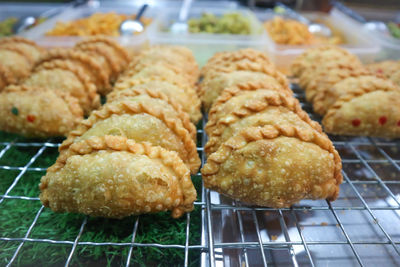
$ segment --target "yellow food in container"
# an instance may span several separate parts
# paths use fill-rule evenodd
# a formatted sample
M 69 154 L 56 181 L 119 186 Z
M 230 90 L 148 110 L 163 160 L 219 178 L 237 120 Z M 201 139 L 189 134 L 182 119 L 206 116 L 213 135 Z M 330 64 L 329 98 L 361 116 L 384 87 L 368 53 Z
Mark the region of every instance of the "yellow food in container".
M 107 13 L 95 13 L 89 17 L 83 18 L 68 22 L 58 22 L 53 29 L 46 33 L 46 35 L 51 36 L 87 36 L 100 35 L 115 36 L 119 36 L 119 27 L 121 23 L 125 20 L 130 18 L 134 20 L 135 15 L 118 14 L 114 12 Z M 146 26 L 151 23 L 152 19 L 148 18 L 142 17 L 141 22 Z
M 302 45 L 325 44 L 342 44 L 344 41 L 341 35 L 330 27 L 333 33 L 333 37 L 325 37 L 313 35 L 308 29 L 308 26 L 295 20 L 281 18 L 283 17 L 276 16 L 274 19 L 264 22 L 264 26 L 267 31 L 272 39 L 278 44 L 295 45 Z

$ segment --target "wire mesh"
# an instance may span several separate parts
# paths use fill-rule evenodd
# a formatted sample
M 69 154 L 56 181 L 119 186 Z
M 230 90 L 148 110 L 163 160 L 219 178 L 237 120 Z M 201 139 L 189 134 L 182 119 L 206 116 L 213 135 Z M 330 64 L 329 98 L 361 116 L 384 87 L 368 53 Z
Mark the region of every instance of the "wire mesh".
M 363 266 L 399 266 L 400 262 L 400 178 L 400 142 L 366 137 L 346 137 L 330 136 L 342 159 L 344 180 L 338 199 L 334 202 L 323 200 L 312 201 L 304 200 L 290 208 L 278 209 L 259 207 L 250 207 L 206 189 L 206 207 L 209 242 L 209 254 L 203 266 Z M 315 120 L 321 119 L 312 112 L 311 104 L 305 102 L 304 93 L 294 84 L 292 88 L 303 108 Z
M 30 248 L 31 244 L 45 244 L 49 246 L 59 246 L 64 249 L 63 262 L 66 266 L 75 264 L 80 250 L 84 248 L 105 247 L 114 247 L 126 249 L 127 253 L 120 265 L 129 266 L 134 264 L 137 248 L 154 248 L 162 250 L 178 249 L 183 256 L 179 266 L 189 266 L 194 264 L 190 255 L 194 253 L 199 258 L 201 266 L 299 266 L 342 265 L 369 266 L 367 265 L 400 266 L 400 142 L 371 138 L 330 137 L 342 158 L 344 179 L 338 200 L 331 203 L 325 200 L 311 201 L 305 200 L 291 208 L 279 209 L 260 207 L 250 207 L 202 187 L 198 192 L 200 197 L 195 203 L 198 213 L 187 214 L 180 230 L 185 237 L 178 243 L 156 242 L 144 242 L 140 235 L 140 229 L 146 225 L 146 215 L 136 217 L 127 223 L 129 233 L 125 239 L 95 241 L 90 239 L 96 231 L 102 231 L 102 226 L 91 227 L 90 218 L 85 216 L 77 217 L 68 223 L 74 223 L 75 232 L 72 238 L 63 238 L 44 233 L 37 233 L 36 229 L 41 229 L 43 217 L 49 216 L 37 197 L 20 189 L 25 183 L 24 177 L 28 174 L 43 175 L 47 167 L 38 164 L 45 153 L 58 147 L 60 142 L 50 139 L 44 142 L 33 142 L 21 141 L 17 137 L 7 141 L 0 142 L 0 170 L 15 173 L 14 178 L 0 196 L 0 210 L 3 218 L 5 213 L 13 213 L 15 206 L 6 205 L 6 201 L 16 201 L 16 206 L 26 202 L 35 203 L 27 221 L 20 220 L 26 226 L 14 225 L 15 233 L 5 236 L 0 231 L 0 244 L 14 243 L 10 256 L 6 261 L 7 266 L 18 265 L 18 259 L 25 256 L 22 250 Z M 19 166 L 1 165 L 2 158 L 8 157 L 9 152 L 16 148 L 33 150 L 25 163 Z M 204 164 L 203 148 L 207 140 L 203 128 L 207 118 L 204 118 L 198 131 L 199 141 L 198 151 Z M 320 119 L 311 113 L 312 109 L 310 105 L 304 102 L 304 94 L 296 87 L 292 88 L 301 102 L 304 110 L 308 111 L 313 119 Z M 201 224 L 198 230 L 194 229 L 193 218 L 199 215 Z M 191 236 L 201 233 L 199 240 L 192 242 Z M 47 257 L 44 250 L 42 257 Z M 66 230 L 73 227 L 68 225 Z

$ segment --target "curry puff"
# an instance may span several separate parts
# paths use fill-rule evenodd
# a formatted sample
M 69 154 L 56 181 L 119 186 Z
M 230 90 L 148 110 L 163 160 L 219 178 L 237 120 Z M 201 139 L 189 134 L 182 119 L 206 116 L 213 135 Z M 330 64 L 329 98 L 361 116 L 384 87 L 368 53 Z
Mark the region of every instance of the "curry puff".
M 191 51 L 187 48 L 179 46 L 168 46 L 152 46 L 140 52 L 131 62 L 128 67 L 128 69 L 139 71 L 144 68 L 156 64 L 160 64 L 160 63 L 169 65 L 169 68 L 178 74 L 183 75 L 187 79 L 189 83 L 193 85 L 197 82 L 199 75 L 199 69 L 197 64 Z
M 354 55 L 350 53 L 346 50 L 337 46 L 329 45 L 327 46 L 321 46 L 309 49 L 295 59 L 290 68 L 290 72 L 294 77 L 298 77 L 302 76 L 303 72 L 311 68 L 318 68 L 329 63 L 334 63 L 338 65 L 344 65 L 361 66 L 362 64 L 358 58 Z
M 72 97 L 69 93 L 48 89 L 41 87 L 33 87 L 22 85 L 18 86 L 10 85 L 0 93 L 0 130 L 15 133 L 29 137 L 43 137 L 60 136 L 65 135 L 78 124 L 79 121 L 83 119 L 83 112 L 76 98 Z
M 217 99 L 224 89 L 230 87 L 235 86 L 240 84 L 244 84 L 262 82 L 270 84 L 270 87 L 278 88 L 282 88 L 282 90 L 289 90 L 288 82 L 284 76 L 284 75 L 271 68 L 269 73 L 267 72 L 240 71 L 236 71 L 225 73 L 219 73 L 215 75 L 210 74 L 210 75 L 206 77 L 200 85 L 199 94 L 201 98 L 203 105 L 204 109 L 208 112 Z
M 86 115 L 88 114 L 94 109 L 98 108 L 100 104 L 100 98 L 96 91 L 96 87 L 84 70 L 78 65 L 74 65 L 72 62 L 60 60 L 54 60 L 49 62 L 45 62 L 36 68 L 32 74 L 28 78 L 23 81 L 23 84 L 28 86 L 39 87 L 66 92 L 69 92 L 73 97 L 77 98 Z
M 327 111 L 341 96 L 354 92 L 365 89 L 370 91 L 377 90 L 396 90 L 396 86 L 390 80 L 371 75 L 367 75 L 363 76 L 355 77 L 350 77 L 343 80 L 335 84 L 331 87 L 323 91 L 319 91 L 314 99 L 313 104 L 313 108 L 316 113 L 323 115 L 325 115 Z
M 278 91 L 266 90 L 259 90 L 247 92 L 233 97 L 224 104 L 225 108 L 209 121 L 206 126 L 206 131 L 209 136 L 209 140 L 205 147 L 206 154 L 209 155 L 217 150 L 221 144 L 240 131 L 245 128 L 253 126 L 275 125 L 288 124 L 297 126 L 300 128 L 312 128 L 316 131 L 321 131 L 319 124 L 313 122 L 301 108 L 299 103 L 296 99 Z
M 145 94 L 136 96 L 127 97 L 105 104 L 102 108 L 97 111 L 92 112 L 88 119 L 81 122 L 77 129 L 72 131 L 67 139 L 60 147 L 60 157 L 63 157 L 65 150 L 74 143 L 95 136 L 113 135 L 120 136 L 124 136 L 137 142 L 149 142 L 156 146 L 160 146 L 168 150 L 176 151 L 192 172 L 196 173 L 200 165 L 200 161 L 193 137 L 184 124 L 184 115 L 176 110 L 167 102 L 159 98 L 153 98 Z
M 339 186 L 342 181 L 340 157 L 327 136 L 316 131 L 310 127 L 306 128 L 288 124 L 249 127 L 245 128 L 220 145 L 217 151 L 209 156 L 206 163 L 202 169 L 204 183 L 206 187 L 246 203 L 275 208 L 287 208 L 303 199 L 322 199 L 335 200 L 339 192 Z
M 163 81 L 153 81 L 145 79 L 141 80 L 136 80 L 134 76 L 131 80 L 127 80 L 123 85 L 115 86 L 114 91 L 107 96 L 107 100 L 111 100 L 119 97 L 125 95 L 130 95 L 132 90 L 148 90 L 162 93 L 166 95 L 171 99 L 175 100 L 189 116 L 192 122 L 197 123 L 201 119 L 202 115 L 200 109 L 200 100 L 192 87 L 185 87 L 173 84 L 169 82 Z M 118 90 L 121 88 L 122 90 Z
M 215 54 L 209 59 L 205 65 L 201 70 L 201 76 L 205 77 L 211 73 L 218 71 L 222 69 L 246 70 L 250 70 L 258 66 L 266 66 L 273 67 L 272 63 L 265 53 L 254 49 L 248 48 L 235 51 L 224 52 L 220 52 Z
M 47 174 L 41 179 L 40 188 L 41 192 L 40 199 L 44 206 L 49 207 L 56 212 L 73 212 L 96 216 L 112 218 L 122 218 L 128 216 L 170 210 L 173 218 L 178 218 L 186 212 L 192 211 L 194 207 L 193 203 L 197 196 L 196 191 L 191 181 L 189 170 L 175 152 L 168 151 L 158 146 L 153 146 L 148 143 L 139 143 L 121 136 L 104 136 L 89 139 L 73 144 L 68 150 L 68 156 L 62 159 L 58 159 L 56 163 L 48 169 Z
M 368 87 L 360 87 L 339 97 L 328 110 L 322 121 L 325 131 L 332 134 L 364 136 L 371 136 L 389 138 L 396 138 L 400 137 L 400 89 L 395 85 L 388 86 L 383 81 L 380 85 L 377 83 Z

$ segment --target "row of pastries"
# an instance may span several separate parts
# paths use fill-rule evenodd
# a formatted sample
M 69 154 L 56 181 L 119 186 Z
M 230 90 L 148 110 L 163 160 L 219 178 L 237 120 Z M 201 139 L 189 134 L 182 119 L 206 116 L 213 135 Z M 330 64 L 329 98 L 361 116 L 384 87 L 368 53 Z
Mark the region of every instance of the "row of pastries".
M 204 186 L 246 203 L 277 208 L 288 207 L 302 199 L 327 199 L 334 200 L 338 196 L 339 186 L 342 181 L 340 157 L 328 137 L 323 133 L 320 125 L 311 119 L 302 109 L 297 99 L 293 97 L 287 78 L 277 70 L 265 54 L 251 49 L 238 50 L 240 51 L 218 53 L 208 61 L 202 70 L 203 79 L 198 90 L 205 108 L 208 112 L 208 121 L 205 127 L 209 139 L 205 147 L 207 161 L 202 170 Z
M 199 71 L 191 51 L 183 47 L 163 46 L 154 46 L 142 51 L 132 59 L 125 71 L 116 81 L 113 87 L 106 95 L 107 100 L 105 104 L 90 114 L 88 118 L 79 122 L 59 148 L 60 153 L 55 164 L 48 169 L 40 184 L 40 198 L 43 204 L 57 212 L 75 212 L 95 216 L 120 218 L 131 215 L 172 210 L 172 217 L 176 218 L 193 209 L 197 194 L 191 180 L 190 173 L 197 173 L 201 163 L 196 149 L 196 129 L 193 123 L 201 118 L 200 103 L 195 90 L 195 83 L 198 79 Z
M 27 54 L 35 55 L 35 59 L 31 64 L 23 67 L 15 65 L 20 54 L 7 50 L 7 56 L 1 53 L 2 47 L 0 43 L 0 74 L 2 67 L 3 71 L 2 77 L 9 75 L 14 78 L 3 81 L 4 88 L 0 88 L 0 130 L 15 133 L 29 137 L 41 137 L 66 136 L 82 119 L 100 106 L 100 95 L 104 95 L 111 90 L 111 85 L 127 66 L 130 57 L 126 50 L 117 43 L 104 37 L 97 37 L 85 39 L 72 48 L 66 49 L 54 49 L 45 51 L 37 46 L 32 42 L 19 37 L 4 38 L 0 42 L 16 47 L 23 46 L 29 47 L 29 51 L 25 48 Z
M 399 82 L 400 70 L 400 62 L 394 61 L 389 61 L 364 65 L 360 61 L 356 56 L 337 46 L 323 46 L 308 50 L 296 59 L 292 65 L 291 70 L 294 76 L 298 78 L 300 87 L 305 90 L 306 98 L 313 106 L 314 112 L 323 116 L 322 124 L 327 133 L 342 135 L 369 136 L 392 138 L 400 137 L 400 86 Z

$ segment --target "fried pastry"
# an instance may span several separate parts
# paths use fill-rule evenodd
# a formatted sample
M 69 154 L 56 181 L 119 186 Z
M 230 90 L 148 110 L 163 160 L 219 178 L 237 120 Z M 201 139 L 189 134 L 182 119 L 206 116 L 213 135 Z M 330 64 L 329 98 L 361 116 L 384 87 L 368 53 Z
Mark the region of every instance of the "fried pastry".
M 2 38 L 0 41 L 0 47 L 2 46 L 6 46 L 10 45 L 10 46 L 18 48 L 21 52 L 27 58 L 33 63 L 40 59 L 45 50 L 37 45 L 36 43 L 30 40 L 18 36 L 14 36 L 12 37 Z
M 372 136 L 390 138 L 395 138 L 400 137 L 400 91 L 397 86 L 385 87 L 380 88 L 368 87 L 357 90 L 342 96 L 329 108 L 322 122 L 325 130 L 327 133 L 343 135 Z
M 77 98 L 85 114 L 87 115 L 94 109 L 98 108 L 100 105 L 100 98 L 96 91 L 96 87 L 84 70 L 79 65 L 75 65 L 71 62 L 62 60 L 52 60 L 54 61 L 45 62 L 36 68 L 34 72 L 25 80 L 23 82 L 24 85 L 35 87 L 39 87 L 66 92 L 69 92 L 72 96 Z
M 395 84 L 400 87 L 400 70 L 399 70 L 393 74 L 390 78 L 391 81 Z M 0 89 L 1 91 L 1 86 Z
M 220 75 L 210 76 L 206 79 L 200 84 L 199 94 L 201 98 L 204 110 L 208 112 L 219 96 L 224 89 L 241 84 L 244 85 L 251 83 L 256 84 L 261 82 L 264 84 L 269 84 L 267 88 L 272 88 L 284 90 L 290 90 L 288 86 L 284 87 L 287 83 L 281 84 L 273 77 L 261 72 L 241 71 L 234 71 L 229 73 L 221 73 Z M 284 77 L 281 77 L 282 81 L 284 80 Z
M 32 87 L 23 85 L 17 86 L 11 85 L 4 89 L 0 94 L 0 129 L 4 131 L 15 133 L 29 137 L 46 137 L 67 135 L 69 131 L 73 129 L 83 117 L 83 112 L 77 100 L 68 93 L 39 87 Z
M 123 71 L 123 69 L 125 69 L 131 60 L 131 57 L 127 50 L 124 48 L 117 42 L 111 38 L 104 36 L 96 36 L 87 38 L 77 43 L 75 46 L 77 48 L 91 44 L 101 44 L 106 46 L 110 48 L 110 52 L 112 52 L 113 57 L 117 59 Z
M 192 85 L 185 77 L 174 71 L 172 69 L 170 65 L 160 62 L 161 63 L 156 63 L 150 66 L 145 67 L 139 70 L 133 69 L 127 69 L 118 79 L 114 86 L 114 89 L 120 90 L 132 87 L 132 86 L 144 83 L 151 81 L 163 81 L 185 88 L 189 88 L 193 91 Z
M 12 75 L 12 79 L 16 82 L 18 82 L 23 79 L 27 77 L 30 73 L 32 66 L 32 61 L 25 57 L 24 52 L 20 48 L 14 47 L 10 44 L 0 46 L 0 65 L 2 65 L 2 68 L 6 70 L 9 74 L 7 75 Z
M 396 86 L 389 80 L 370 75 L 368 76 L 350 77 L 343 80 L 335 84 L 330 88 L 326 90 L 322 91 L 318 91 L 314 99 L 313 104 L 313 108 L 315 112 L 323 116 L 329 108 L 333 105 L 340 96 L 353 92 L 360 90 L 366 89 L 370 91 L 391 88 L 391 90 L 395 90 Z
M 176 72 L 178 72 L 185 76 L 190 82 L 191 84 L 195 84 L 197 82 L 199 75 L 199 69 L 197 64 L 195 60 L 188 60 L 187 53 L 181 53 L 181 50 L 192 53 L 186 48 L 182 47 L 162 46 L 155 47 L 151 47 L 143 51 L 137 56 L 132 60 L 127 69 L 134 69 L 138 71 L 143 68 L 162 62 L 171 66 L 175 66 L 172 69 Z
M 11 84 L 17 83 L 16 82 L 15 77 L 14 77 L 9 69 L 0 64 L 0 92 L 7 86 Z
M 153 81 L 145 82 L 148 80 L 137 80 L 133 79 L 131 80 L 127 80 L 125 85 L 116 86 L 114 91 L 107 96 L 107 99 L 110 100 L 117 98 L 122 95 L 129 95 L 131 89 L 143 89 L 150 90 L 163 93 L 176 102 L 181 105 L 183 110 L 188 114 L 192 122 L 197 123 L 201 119 L 202 115 L 200 109 L 200 101 L 195 91 L 190 87 L 184 87 L 172 84 L 168 82 L 162 81 Z M 129 88 L 124 90 L 118 90 L 119 89 Z M 132 83 L 132 87 L 127 86 Z
M 251 204 L 276 208 L 287 208 L 303 199 L 322 199 L 335 200 L 339 192 L 339 186 L 342 181 L 340 157 L 328 138 L 310 127 L 308 129 L 286 124 L 280 125 L 275 124 L 258 127 L 247 127 L 223 143 L 216 152 L 209 156 L 207 162 L 201 170 L 205 186 L 235 199 Z
M 108 77 L 107 73 L 100 64 L 98 59 L 90 56 L 86 53 L 82 51 L 70 49 L 61 49 L 57 48 L 49 51 L 37 62 L 35 68 L 39 67 L 43 63 L 56 60 L 62 60 L 69 61 L 78 66 L 82 67 L 85 71 L 91 78 L 92 82 L 96 84 L 97 89 L 100 94 L 106 94 L 110 89 L 109 77 Z
M 228 68 L 233 65 L 238 65 L 242 67 L 236 70 L 250 70 L 243 67 L 247 65 L 252 65 L 257 66 L 255 65 L 268 66 L 273 67 L 272 63 L 265 53 L 251 48 L 241 49 L 242 50 L 222 52 L 216 53 L 212 56 L 201 70 L 201 76 L 205 77 L 210 73 L 214 72 L 215 70 Z
M 312 128 L 317 131 L 321 131 L 320 126 L 311 120 L 305 112 L 301 108 L 297 99 L 288 96 L 284 93 L 277 91 L 261 90 L 251 91 L 233 97 L 225 103 L 226 111 L 230 111 L 229 113 L 221 112 L 213 117 L 213 120 L 209 120 L 205 129 L 209 136 L 209 140 L 204 149 L 207 155 L 215 152 L 222 143 L 241 130 L 247 127 L 254 126 L 262 126 L 270 124 L 272 125 L 291 124 L 304 128 Z M 232 109 L 235 105 L 236 109 Z
M 373 73 L 378 75 L 382 75 L 385 77 L 390 79 L 391 76 L 396 72 L 400 70 L 400 61 L 398 60 L 387 60 L 385 61 L 377 62 L 365 65 L 367 66 L 365 67 Z
M 315 73 L 315 78 L 309 83 L 305 89 L 306 93 L 306 100 L 312 103 L 314 99 L 318 92 L 323 92 L 327 90 L 333 86 L 337 83 L 349 77 L 356 77 L 368 75 L 371 75 L 370 71 L 362 67 L 347 67 L 345 68 L 336 68 L 325 70 L 323 68 Z
M 171 210 L 172 218 L 178 218 L 186 212 L 192 211 L 194 207 L 193 203 L 196 199 L 197 195 L 190 178 L 190 172 L 176 153 L 147 143 L 137 143 L 132 140 L 118 136 L 97 137 L 73 144 L 68 151 L 68 156 L 63 160 L 58 159 L 56 163 L 48 169 L 47 174 L 41 179 L 40 188 L 41 192 L 40 199 L 44 206 L 49 207 L 56 212 L 72 212 L 81 213 L 92 216 L 98 216 L 110 218 L 122 218 L 127 216 Z
M 317 68 L 328 63 L 345 64 L 349 64 L 355 66 L 360 66 L 362 65 L 359 59 L 354 55 L 348 52 L 348 51 L 337 46 L 327 45 L 329 46 L 320 46 L 313 48 L 307 50 L 295 59 L 290 67 L 290 71 L 292 75 L 296 77 L 300 77 L 303 73 L 305 71 L 310 68 L 315 67 Z
M 153 98 L 144 94 L 132 97 L 126 97 L 116 101 L 106 104 L 100 109 L 92 113 L 87 120 L 81 122 L 77 129 L 71 132 L 67 139 L 60 147 L 60 154 L 73 143 L 95 136 L 113 135 L 124 136 L 137 142 L 149 142 L 157 146 L 161 146 L 168 150 L 176 151 L 193 173 L 196 173 L 200 165 L 200 161 L 195 144 L 189 132 L 183 125 L 180 114 L 175 110 L 168 103 L 161 99 Z
M 114 101 L 118 101 L 127 97 L 132 97 L 142 95 L 147 95 L 153 98 L 161 99 L 169 104 L 178 113 L 181 120 L 185 129 L 187 129 L 191 136 L 196 143 L 196 135 L 197 133 L 196 128 L 190 120 L 188 113 L 184 111 L 179 103 L 175 101 L 173 97 L 170 97 L 161 91 L 154 90 L 153 88 L 165 88 L 163 87 L 151 87 L 153 86 L 146 87 L 144 83 L 143 86 L 137 86 L 124 90 L 114 91 L 107 96 L 107 103 L 110 103 Z

